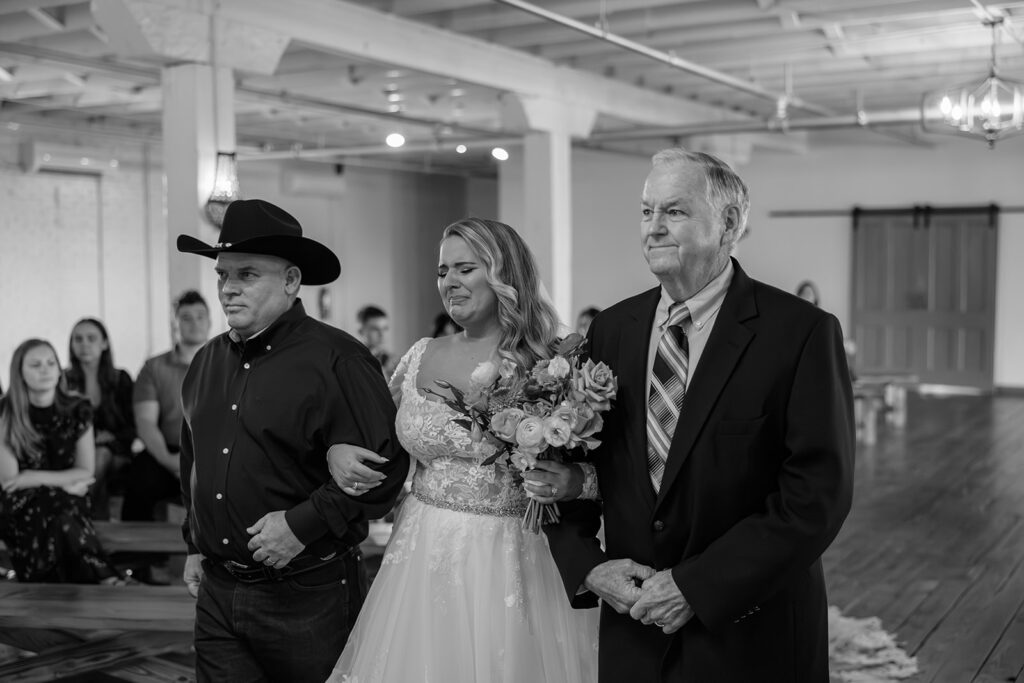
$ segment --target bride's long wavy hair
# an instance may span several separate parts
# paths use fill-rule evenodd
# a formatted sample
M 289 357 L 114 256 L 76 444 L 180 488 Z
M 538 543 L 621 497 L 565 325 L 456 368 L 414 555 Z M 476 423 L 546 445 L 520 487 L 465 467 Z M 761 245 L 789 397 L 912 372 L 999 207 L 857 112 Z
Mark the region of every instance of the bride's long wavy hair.
M 558 316 L 554 308 L 542 291 L 537 265 L 529 248 L 519 234 L 509 226 L 497 221 L 470 217 L 454 222 L 445 228 L 441 241 L 453 236 L 462 238 L 483 264 L 487 282 L 496 295 L 498 306 L 498 317 L 501 334 L 498 346 L 499 355 L 512 361 L 527 371 L 539 360 L 552 357 L 559 326 Z

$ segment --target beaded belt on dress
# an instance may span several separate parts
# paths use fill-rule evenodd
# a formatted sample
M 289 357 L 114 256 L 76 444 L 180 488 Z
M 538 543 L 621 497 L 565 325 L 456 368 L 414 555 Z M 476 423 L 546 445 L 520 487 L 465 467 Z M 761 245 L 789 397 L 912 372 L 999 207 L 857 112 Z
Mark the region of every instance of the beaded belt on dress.
M 414 486 L 412 492 L 417 499 L 426 504 L 436 507 L 465 513 L 503 517 L 520 517 L 524 515 L 526 508 L 525 504 L 520 504 L 499 506 L 475 505 L 450 501 L 433 497 L 421 491 Z

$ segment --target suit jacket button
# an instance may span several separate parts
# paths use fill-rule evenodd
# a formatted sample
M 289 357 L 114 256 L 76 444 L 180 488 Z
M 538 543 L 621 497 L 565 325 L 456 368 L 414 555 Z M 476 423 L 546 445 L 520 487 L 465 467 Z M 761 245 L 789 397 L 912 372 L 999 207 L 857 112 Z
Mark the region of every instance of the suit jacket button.
M 653 530 L 658 532 L 663 531 L 665 527 L 665 523 L 660 520 L 656 520 L 653 524 Z

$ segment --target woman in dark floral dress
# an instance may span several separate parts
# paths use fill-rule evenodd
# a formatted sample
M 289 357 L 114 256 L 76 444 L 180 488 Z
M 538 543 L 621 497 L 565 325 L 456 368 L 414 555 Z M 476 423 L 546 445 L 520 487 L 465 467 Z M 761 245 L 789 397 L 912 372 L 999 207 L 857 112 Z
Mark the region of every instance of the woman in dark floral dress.
M 0 401 L 0 480 L 3 486 L 0 496 L 0 537 L 6 545 L 19 580 L 36 582 L 99 583 L 122 583 L 121 579 L 101 546 L 89 516 L 88 489 L 93 482 L 94 450 L 91 408 L 87 400 L 68 395 L 59 386 L 61 371 L 54 347 L 44 340 L 29 339 L 17 348 L 12 359 L 10 391 Z

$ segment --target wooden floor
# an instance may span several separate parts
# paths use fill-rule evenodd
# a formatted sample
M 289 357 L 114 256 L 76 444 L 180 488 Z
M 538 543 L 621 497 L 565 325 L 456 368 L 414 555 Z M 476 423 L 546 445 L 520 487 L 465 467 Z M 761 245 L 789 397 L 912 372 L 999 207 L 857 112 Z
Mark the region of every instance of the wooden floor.
M 858 449 L 854 507 L 841 533 L 824 558 L 831 602 L 853 617 L 878 616 L 911 655 L 916 655 L 921 673 L 910 680 L 923 683 L 1024 683 L 1024 397 L 926 397 L 910 396 L 908 423 L 903 429 L 880 428 L 878 444 Z

